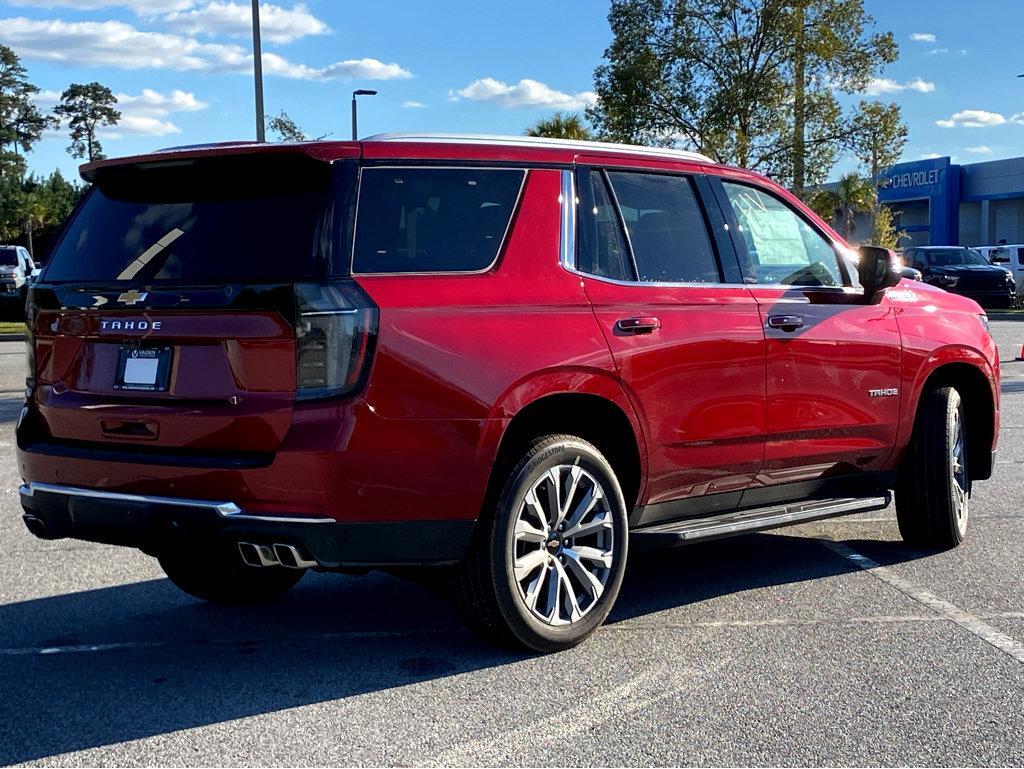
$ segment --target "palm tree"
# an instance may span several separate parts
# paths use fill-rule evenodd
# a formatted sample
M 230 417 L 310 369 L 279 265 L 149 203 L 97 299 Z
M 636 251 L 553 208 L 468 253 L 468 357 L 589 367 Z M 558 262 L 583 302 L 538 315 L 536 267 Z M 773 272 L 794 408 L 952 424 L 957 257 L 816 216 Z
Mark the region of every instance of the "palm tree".
M 540 119 L 526 130 L 526 136 L 577 140 L 592 140 L 592 134 L 589 128 L 578 114 L 558 111 L 554 113 L 549 117 Z
M 834 188 L 818 189 L 811 193 L 808 200 L 810 207 L 826 220 L 837 223 L 840 233 L 848 240 L 854 236 L 856 214 L 872 213 L 877 202 L 877 193 L 870 179 L 864 178 L 855 172 L 847 174 L 841 178 Z

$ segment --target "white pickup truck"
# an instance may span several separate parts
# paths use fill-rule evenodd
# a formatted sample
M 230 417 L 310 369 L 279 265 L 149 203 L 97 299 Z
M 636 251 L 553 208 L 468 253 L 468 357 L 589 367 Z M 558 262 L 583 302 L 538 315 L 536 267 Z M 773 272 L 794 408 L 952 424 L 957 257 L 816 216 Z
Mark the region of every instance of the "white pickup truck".
M 34 263 L 26 248 L 21 246 L 5 245 L 0 245 L 0 299 L 8 303 L 13 300 L 24 302 L 27 291 L 28 285 L 39 274 L 40 270 Z

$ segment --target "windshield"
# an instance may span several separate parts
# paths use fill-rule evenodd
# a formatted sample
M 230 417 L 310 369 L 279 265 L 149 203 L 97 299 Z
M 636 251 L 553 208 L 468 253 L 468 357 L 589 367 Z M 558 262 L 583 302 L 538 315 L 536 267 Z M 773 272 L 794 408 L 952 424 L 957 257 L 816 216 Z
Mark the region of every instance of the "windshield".
M 306 158 L 279 156 L 252 158 L 230 156 L 193 161 L 166 162 L 110 169 L 98 181 L 62 238 L 46 268 L 45 281 L 128 282 L 135 281 L 198 284 L 241 282 L 272 282 L 314 278 L 323 274 L 319 235 L 326 202 L 328 166 Z
M 955 249 L 933 250 L 928 252 L 929 261 L 931 265 L 936 266 L 981 265 L 989 265 L 989 262 L 983 257 L 981 253 L 973 249 Z
M 17 252 L 15 248 L 6 247 L 8 248 L 0 248 L 0 266 L 18 266 Z

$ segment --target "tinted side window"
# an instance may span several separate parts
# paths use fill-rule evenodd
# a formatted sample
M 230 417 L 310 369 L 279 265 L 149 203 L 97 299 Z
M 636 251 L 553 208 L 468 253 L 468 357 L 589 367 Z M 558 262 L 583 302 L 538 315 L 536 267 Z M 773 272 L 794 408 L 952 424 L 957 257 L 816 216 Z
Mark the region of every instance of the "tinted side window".
M 1024 265 L 1024 248 L 1016 248 L 1017 256 L 1017 263 L 1020 265 Z
M 629 253 L 614 205 L 602 173 L 595 172 L 590 175 L 593 198 L 593 216 L 584 218 L 584 226 L 590 227 L 594 245 L 591 249 L 592 253 L 584 253 L 579 266 L 580 271 L 593 275 L 623 281 L 636 280 Z
M 639 281 L 649 282 L 722 282 L 718 265 L 699 204 L 690 179 L 686 177 L 624 172 L 608 173 L 626 227 Z
M 747 257 L 758 284 L 778 284 L 808 286 L 843 286 L 843 277 L 837 253 L 831 244 L 782 201 L 767 193 L 750 186 L 723 181 L 723 186 L 735 215 L 747 250 Z
M 526 172 L 518 169 L 425 168 L 363 168 L 361 180 L 352 271 L 359 273 L 471 272 L 486 269 L 497 257 L 514 210 Z

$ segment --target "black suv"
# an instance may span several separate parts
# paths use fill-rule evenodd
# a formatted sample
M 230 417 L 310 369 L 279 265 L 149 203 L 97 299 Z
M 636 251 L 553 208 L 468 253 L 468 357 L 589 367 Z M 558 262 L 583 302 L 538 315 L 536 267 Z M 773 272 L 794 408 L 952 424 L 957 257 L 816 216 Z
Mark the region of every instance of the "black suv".
M 925 282 L 973 299 L 984 307 L 1008 308 L 1013 305 L 1016 289 L 1014 275 L 1008 269 L 990 264 L 977 250 L 959 246 L 937 246 L 907 249 L 904 255 L 905 264 L 920 271 Z

